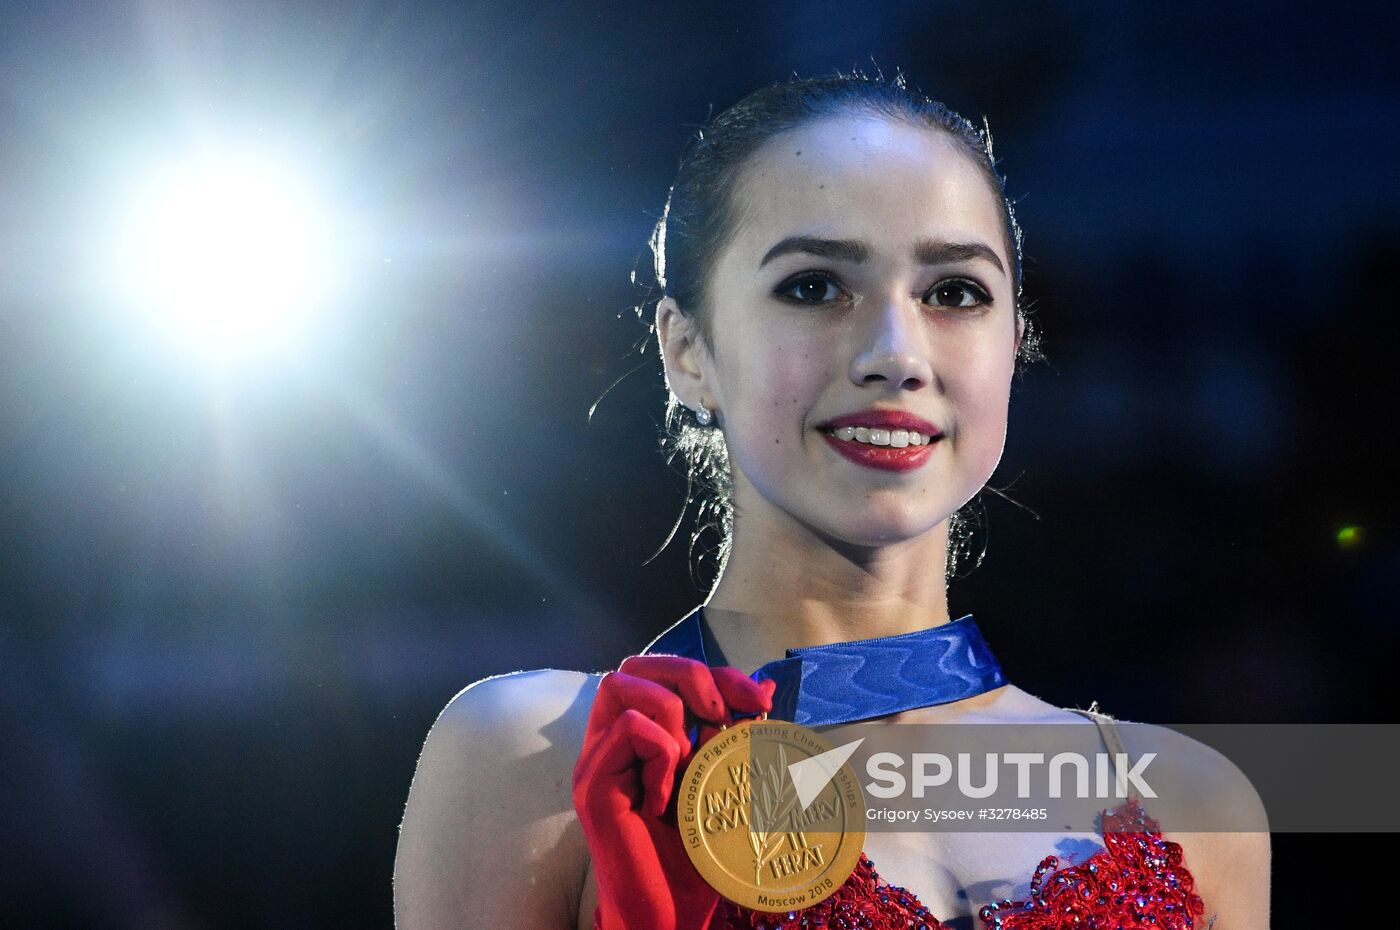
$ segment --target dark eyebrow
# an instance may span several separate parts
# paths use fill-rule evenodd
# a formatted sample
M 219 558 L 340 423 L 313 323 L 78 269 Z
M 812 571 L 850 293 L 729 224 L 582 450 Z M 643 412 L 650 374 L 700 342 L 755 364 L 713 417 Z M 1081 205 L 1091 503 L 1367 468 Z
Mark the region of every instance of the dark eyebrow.
M 869 260 L 871 251 L 868 245 L 858 240 L 838 240 L 807 236 L 792 236 L 781 240 L 768 251 L 760 262 L 760 268 L 776 258 L 789 253 L 805 253 L 828 259 L 859 264 Z M 994 250 L 981 242 L 947 242 L 925 239 L 916 243 L 913 253 L 916 263 L 927 265 L 947 264 L 981 258 L 991 262 L 1005 275 L 1005 268 Z
M 837 240 L 806 236 L 791 236 L 780 241 L 767 252 L 760 263 L 760 268 L 776 258 L 789 253 L 805 253 L 834 260 L 861 264 L 869 259 L 870 249 L 865 243 L 854 240 Z
M 981 242 L 942 242 L 925 239 L 917 242 L 914 251 L 915 260 L 920 264 L 929 265 L 949 264 L 961 261 L 968 261 L 978 258 L 983 258 L 995 265 L 1005 275 L 1005 268 L 994 250 Z

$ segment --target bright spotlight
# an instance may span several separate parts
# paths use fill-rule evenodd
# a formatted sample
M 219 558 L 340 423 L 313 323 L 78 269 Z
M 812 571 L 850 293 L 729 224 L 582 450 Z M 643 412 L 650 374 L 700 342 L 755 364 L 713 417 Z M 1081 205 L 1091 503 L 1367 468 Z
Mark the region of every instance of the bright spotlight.
M 287 349 L 303 336 L 327 298 L 332 270 L 332 225 L 311 184 L 286 165 L 264 156 L 206 152 L 182 159 L 153 174 L 132 199 L 119 236 L 117 265 L 124 299 L 189 350 L 209 360 L 223 361 Z

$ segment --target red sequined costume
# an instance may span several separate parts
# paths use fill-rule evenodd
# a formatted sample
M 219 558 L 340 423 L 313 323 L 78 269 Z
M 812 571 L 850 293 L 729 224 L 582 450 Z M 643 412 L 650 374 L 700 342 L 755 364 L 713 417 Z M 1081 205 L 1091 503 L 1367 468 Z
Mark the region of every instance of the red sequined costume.
M 1103 812 L 1104 848 L 1078 864 L 1059 867 L 1058 856 L 1045 856 L 1032 877 L 1030 897 L 1024 901 L 1005 901 L 980 909 L 983 926 L 1000 930 L 1058 930 L 1062 928 L 1113 928 L 1117 930 L 1195 930 L 1205 906 L 1194 888 L 1194 879 L 1183 863 L 1181 845 L 1163 838 L 1156 820 L 1147 815 L 1136 798 L 1130 798 L 1120 806 Z M 863 852 L 853 873 L 833 895 L 810 907 L 780 915 L 752 911 L 722 899 L 710 928 L 730 930 L 794 930 L 799 927 L 839 930 L 942 930 L 946 927 L 920 903 L 914 894 L 881 878 Z

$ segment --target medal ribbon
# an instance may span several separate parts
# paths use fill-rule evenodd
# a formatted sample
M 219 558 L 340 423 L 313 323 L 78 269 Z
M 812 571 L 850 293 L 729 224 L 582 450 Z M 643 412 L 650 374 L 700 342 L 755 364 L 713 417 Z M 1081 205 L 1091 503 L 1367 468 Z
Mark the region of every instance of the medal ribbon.
M 766 663 L 750 676 L 756 683 L 772 678 L 777 684 L 769 717 L 812 727 L 865 720 L 920 707 L 948 703 L 981 694 L 1007 683 L 1000 666 L 970 614 L 959 619 L 923 630 L 866 639 L 787 649 L 786 657 Z M 670 654 L 695 659 L 711 666 L 727 664 L 699 607 L 663 633 L 643 650 L 643 654 Z

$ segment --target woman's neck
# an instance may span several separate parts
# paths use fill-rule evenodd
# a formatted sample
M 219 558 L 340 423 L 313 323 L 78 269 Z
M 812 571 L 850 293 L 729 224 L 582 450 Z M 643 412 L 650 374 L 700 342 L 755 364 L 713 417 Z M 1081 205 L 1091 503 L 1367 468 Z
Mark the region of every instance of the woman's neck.
M 784 657 L 785 649 L 884 636 L 926 629 L 949 621 L 945 580 L 947 522 L 914 539 L 879 547 L 858 547 L 805 532 L 768 531 L 751 521 L 736 527 L 732 546 L 719 578 L 704 605 L 705 619 L 728 663 L 750 674 L 768 661 Z

